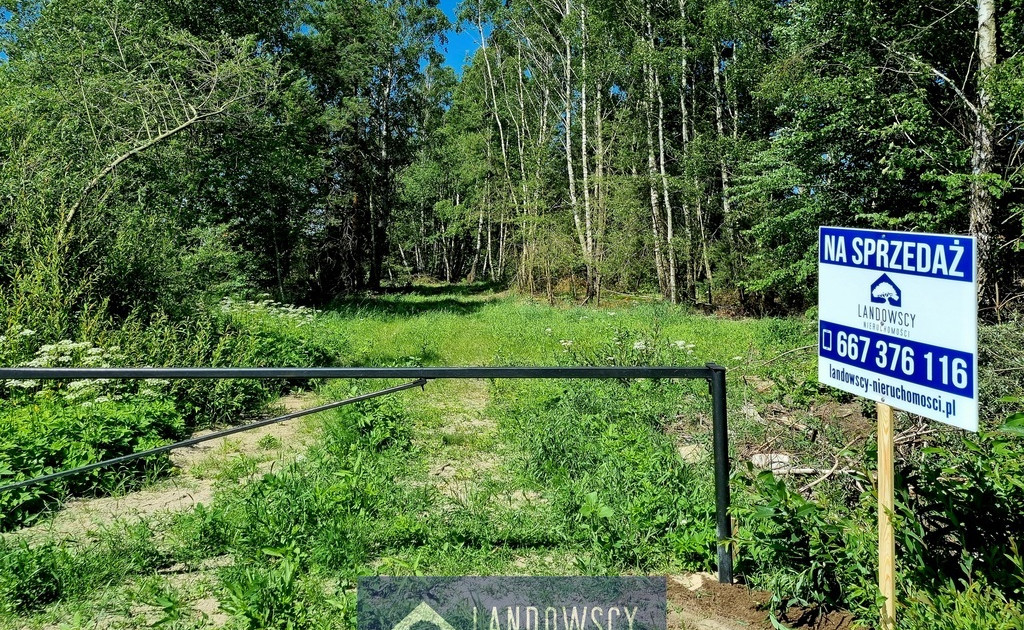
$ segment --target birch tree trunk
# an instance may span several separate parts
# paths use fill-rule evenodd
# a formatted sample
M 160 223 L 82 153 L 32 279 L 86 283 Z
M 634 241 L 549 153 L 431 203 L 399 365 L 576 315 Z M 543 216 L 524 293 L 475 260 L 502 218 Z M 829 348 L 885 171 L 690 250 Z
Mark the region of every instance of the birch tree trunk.
M 685 155 L 690 141 L 689 132 L 689 111 L 686 98 L 689 85 L 687 27 L 686 0 L 679 0 L 679 8 L 681 20 L 681 30 L 680 34 L 681 48 L 680 91 L 679 95 L 681 119 L 681 136 L 682 142 L 681 153 Z M 693 234 L 692 224 L 693 220 L 685 196 L 681 205 L 684 222 L 684 233 L 683 254 L 685 258 L 688 296 L 696 301 L 696 286 L 697 266 L 696 257 L 692 254 Z
M 588 87 L 587 60 L 588 34 L 586 7 L 585 2 L 581 7 L 581 94 L 580 126 L 581 132 L 581 158 L 584 205 L 584 232 L 583 236 L 584 250 L 583 254 L 587 275 L 586 302 L 594 297 L 595 287 L 593 252 L 594 248 L 589 167 L 589 155 L 587 105 Z
M 722 192 L 723 228 L 730 252 L 728 256 L 728 265 L 730 276 L 735 282 L 736 272 L 734 263 L 736 243 L 734 228 L 734 220 L 730 198 L 730 185 L 728 168 L 725 151 L 721 150 L 719 162 Z M 726 140 L 724 113 L 726 95 L 723 89 L 720 65 L 721 61 L 721 56 L 716 46 L 713 56 L 713 75 L 715 94 L 716 128 L 720 144 Z
M 678 299 L 676 277 L 676 262 L 674 238 L 674 219 L 670 198 L 666 166 L 664 134 L 664 102 L 661 92 L 660 82 L 655 73 L 655 90 L 658 101 L 658 131 L 659 153 L 659 164 L 665 214 L 665 231 L 668 266 L 666 272 L 668 277 L 669 299 L 672 304 L 678 304 Z
M 509 168 L 508 151 L 504 128 L 498 108 L 496 93 L 496 83 L 493 76 L 487 46 L 487 40 L 482 23 L 482 7 L 478 7 L 477 18 L 478 31 L 481 38 L 481 48 L 485 63 L 487 78 L 488 94 L 490 98 L 492 114 L 499 132 L 499 140 L 501 149 L 503 169 L 510 196 L 514 205 L 518 205 L 516 197 L 516 193 Z
M 970 201 L 970 234 L 976 238 L 978 263 L 977 276 L 979 301 L 986 305 L 991 299 L 993 279 L 991 275 L 993 199 L 984 177 L 992 173 L 994 157 L 991 105 L 991 97 L 985 86 L 985 80 L 995 66 L 997 53 L 996 36 L 995 0 L 978 0 L 978 24 L 977 35 L 979 64 L 978 71 L 978 100 L 972 151 L 972 179 Z
M 570 204 L 581 251 L 586 262 L 587 252 L 587 244 L 580 211 L 575 176 L 574 161 L 572 145 L 572 104 L 573 100 L 572 77 L 572 55 L 570 38 L 564 31 L 562 35 L 564 50 L 563 64 L 564 76 L 564 144 Z M 564 11 L 564 17 L 567 19 L 571 11 L 571 5 L 570 0 L 565 0 Z
M 644 109 L 646 128 L 648 179 L 648 185 L 650 197 L 655 264 L 660 290 L 664 296 L 668 296 L 668 282 L 662 248 L 662 234 L 660 224 L 660 210 L 659 197 L 656 183 L 659 177 L 656 157 L 653 126 L 654 78 L 653 66 L 649 61 L 644 63 L 646 98 L 643 105 Z M 653 31 L 648 8 L 646 27 L 647 31 L 647 42 L 649 46 L 649 54 L 653 53 Z
M 467 280 L 471 283 L 475 280 L 482 246 L 482 235 L 484 223 L 484 208 L 481 204 L 475 242 L 475 251 L 470 273 Z

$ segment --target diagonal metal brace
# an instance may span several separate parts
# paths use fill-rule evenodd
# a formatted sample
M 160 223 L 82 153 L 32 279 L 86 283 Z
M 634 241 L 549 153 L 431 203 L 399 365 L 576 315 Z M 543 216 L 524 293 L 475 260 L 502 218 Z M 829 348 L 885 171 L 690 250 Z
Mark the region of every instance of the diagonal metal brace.
M 195 437 L 143 451 L 96 462 L 79 467 L 0 486 L 0 492 L 23 488 L 100 468 L 119 464 L 216 439 L 324 411 L 416 387 L 424 387 L 428 381 L 423 377 L 411 382 L 377 391 L 268 419 L 233 427 L 202 436 Z

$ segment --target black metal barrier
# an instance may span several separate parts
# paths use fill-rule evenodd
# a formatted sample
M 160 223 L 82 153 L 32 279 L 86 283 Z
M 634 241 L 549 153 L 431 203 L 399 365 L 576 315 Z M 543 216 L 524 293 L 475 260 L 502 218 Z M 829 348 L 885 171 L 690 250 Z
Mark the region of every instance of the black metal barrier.
M 164 446 L 1 486 L 0 492 L 33 485 L 106 466 L 114 465 L 252 429 L 419 386 L 436 379 L 488 379 L 499 378 L 522 379 L 674 379 L 698 379 L 707 380 L 712 398 L 714 472 L 716 491 L 716 525 L 718 544 L 718 578 L 721 583 L 732 583 L 733 562 L 729 542 L 731 534 L 728 440 L 725 367 L 710 363 L 703 367 L 418 367 L 372 368 L 350 367 L 314 368 L 0 368 L 0 379 L 30 380 L 139 379 L 367 379 L 414 378 L 408 383 L 278 417 L 238 426 Z

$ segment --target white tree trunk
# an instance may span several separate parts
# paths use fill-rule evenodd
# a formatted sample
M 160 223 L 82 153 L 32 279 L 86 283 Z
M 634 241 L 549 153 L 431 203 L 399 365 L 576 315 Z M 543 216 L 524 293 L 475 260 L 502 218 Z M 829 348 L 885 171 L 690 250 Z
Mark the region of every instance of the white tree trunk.
M 588 131 L 589 121 L 587 115 L 588 80 L 587 69 L 587 52 L 588 40 L 586 7 L 585 2 L 581 7 L 581 36 L 582 40 L 581 53 L 581 108 L 580 117 L 581 139 L 581 157 L 584 209 L 584 232 L 583 236 L 584 248 L 583 252 L 587 275 L 587 283 L 586 296 L 588 300 L 594 296 L 593 241 L 593 228 L 591 203 Z
M 662 238 L 659 197 L 657 187 L 657 182 L 659 178 L 654 137 L 653 109 L 655 86 L 655 82 L 653 65 L 649 62 L 644 63 L 645 76 L 646 98 L 643 105 L 645 114 L 647 149 L 648 185 L 650 197 L 655 264 L 660 290 L 664 296 L 668 296 L 668 281 L 662 249 Z M 648 11 L 646 25 L 648 46 L 650 47 L 648 54 L 653 54 L 653 30 Z
M 664 134 L 664 103 L 660 83 L 655 73 L 655 89 L 658 101 L 658 131 L 659 153 L 659 166 L 663 195 L 663 199 L 665 214 L 665 229 L 668 266 L 667 271 L 670 302 L 674 304 L 678 303 L 678 299 L 676 279 L 676 262 L 674 238 L 674 220 L 670 197 L 666 166 Z
M 978 0 L 978 24 L 977 35 L 979 64 L 978 69 L 978 101 L 972 152 L 972 180 L 970 202 L 970 234 L 976 238 L 978 263 L 978 282 L 979 300 L 986 304 L 991 299 L 993 278 L 991 274 L 993 199 L 984 177 L 992 173 L 994 156 L 991 109 L 991 97 L 984 83 L 996 63 L 996 33 L 995 0 Z

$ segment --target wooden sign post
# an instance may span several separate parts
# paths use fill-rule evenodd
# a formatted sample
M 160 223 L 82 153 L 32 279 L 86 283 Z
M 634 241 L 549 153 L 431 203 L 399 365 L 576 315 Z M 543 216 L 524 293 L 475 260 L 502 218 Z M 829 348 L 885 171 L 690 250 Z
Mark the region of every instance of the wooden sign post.
M 876 403 L 878 421 L 877 426 L 878 435 L 877 472 L 879 559 L 879 585 L 881 593 L 886 599 L 881 611 L 881 630 L 890 630 L 895 629 L 895 542 L 892 518 L 894 507 L 894 439 L 893 410 L 888 404 Z
M 892 405 L 907 412 L 972 431 L 978 431 L 977 358 L 977 284 L 976 243 L 971 237 L 830 227 L 819 228 L 819 316 L 818 381 L 876 402 L 878 419 L 878 478 L 879 589 L 886 601 L 880 612 L 882 630 L 894 630 L 896 613 L 894 510 L 894 434 Z

